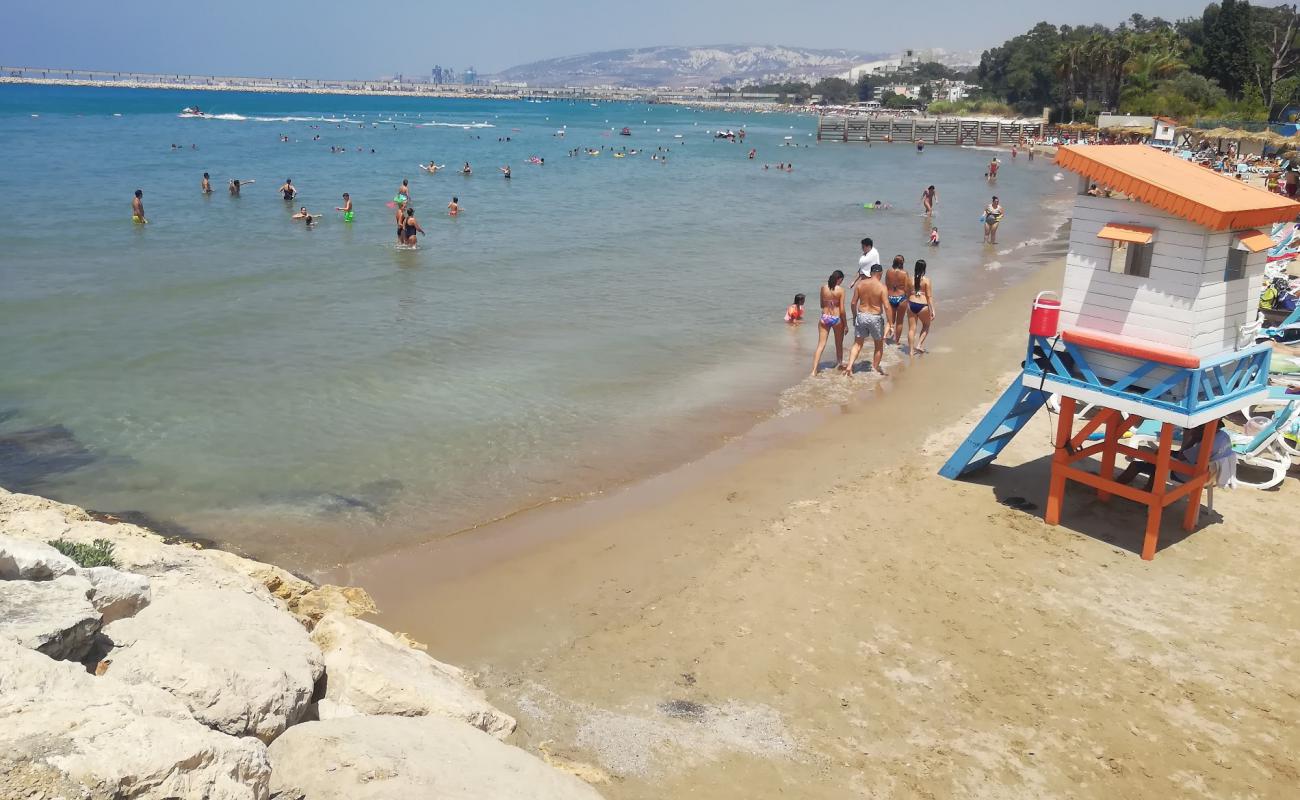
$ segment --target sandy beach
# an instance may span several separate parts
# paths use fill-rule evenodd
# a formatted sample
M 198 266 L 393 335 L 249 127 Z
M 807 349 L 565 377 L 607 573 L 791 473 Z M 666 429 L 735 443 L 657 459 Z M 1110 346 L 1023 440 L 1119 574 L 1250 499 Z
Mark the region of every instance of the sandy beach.
M 609 798 L 1005 798 L 1294 797 L 1300 782 L 1296 662 L 1298 549 L 1284 513 L 1300 496 L 1293 479 L 1274 492 L 1220 491 L 1198 531 L 1184 537 L 1170 514 L 1155 561 L 1138 559 L 1143 514 L 1122 500 L 1105 507 L 1072 486 L 1060 528 L 1042 522 L 1050 454 L 1048 417 L 1041 413 L 991 469 L 964 483 L 942 480 L 936 469 L 1018 368 L 1031 296 L 1060 285 L 1062 265 L 1057 261 L 943 332 L 943 347 L 880 388 L 874 398 L 824 415 L 772 422 L 693 465 L 611 495 L 349 567 L 337 578 L 372 590 L 382 611 L 379 623 L 429 643 L 432 651 L 478 669 L 490 699 L 519 718 L 518 743 L 588 777 Z M 1000 502 L 1023 497 L 1038 508 L 1018 512 Z

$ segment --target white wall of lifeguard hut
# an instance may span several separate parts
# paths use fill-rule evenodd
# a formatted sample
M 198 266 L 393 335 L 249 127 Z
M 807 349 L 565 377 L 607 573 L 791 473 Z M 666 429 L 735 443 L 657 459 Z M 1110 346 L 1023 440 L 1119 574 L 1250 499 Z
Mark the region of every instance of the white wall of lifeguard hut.
M 1216 232 L 1140 202 L 1085 194 L 1093 182 L 1082 175 L 1074 207 L 1061 303 L 1061 327 L 1082 327 L 1136 337 L 1208 356 L 1236 349 L 1241 328 L 1258 316 L 1258 303 L 1270 240 L 1265 230 L 1252 228 Z

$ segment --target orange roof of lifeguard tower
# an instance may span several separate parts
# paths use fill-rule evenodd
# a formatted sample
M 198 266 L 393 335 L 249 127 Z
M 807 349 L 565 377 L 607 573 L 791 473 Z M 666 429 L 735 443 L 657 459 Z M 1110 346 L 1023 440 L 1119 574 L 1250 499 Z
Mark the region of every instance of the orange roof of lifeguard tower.
M 1217 173 L 1147 145 L 1094 145 L 1090 146 L 1064 146 L 1058 149 L 1055 163 L 1125 195 L 1213 230 L 1253 228 L 1294 219 L 1300 212 L 1300 203 Z

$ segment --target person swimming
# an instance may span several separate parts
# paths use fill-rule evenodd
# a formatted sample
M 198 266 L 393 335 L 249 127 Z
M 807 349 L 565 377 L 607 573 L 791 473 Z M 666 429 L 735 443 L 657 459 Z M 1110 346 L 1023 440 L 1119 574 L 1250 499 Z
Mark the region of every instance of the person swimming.
M 296 189 L 292 184 L 291 178 L 287 178 L 284 184 L 280 188 L 283 198 L 287 202 L 291 202 L 295 197 L 297 193 Z
M 784 317 L 784 321 L 791 324 L 801 322 L 803 317 L 803 306 L 805 302 L 805 294 L 799 293 L 794 296 L 793 303 L 788 307 Z
M 472 174 L 472 170 L 470 166 L 469 162 L 465 162 L 461 170 L 461 174 L 468 176 Z

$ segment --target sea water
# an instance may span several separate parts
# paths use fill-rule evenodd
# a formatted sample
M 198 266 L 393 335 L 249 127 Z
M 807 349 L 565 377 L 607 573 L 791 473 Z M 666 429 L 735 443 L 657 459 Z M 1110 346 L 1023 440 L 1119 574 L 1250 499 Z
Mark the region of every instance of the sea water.
M 555 498 L 579 496 L 688 459 L 789 403 L 840 402 L 846 385 L 838 375 L 805 381 L 815 343 L 818 290 L 834 268 L 853 275 L 862 236 L 873 236 L 887 265 L 894 254 L 927 259 L 941 311 L 930 347 L 978 347 L 944 339 L 944 326 L 1028 270 L 1022 257 L 1063 212 L 1067 188 L 1049 159 L 1008 158 L 993 186 L 983 178 L 991 151 L 953 147 L 816 143 L 814 117 L 696 110 L 680 106 L 570 101 L 534 102 L 4 86 L 0 88 L 0 191 L 7 211 L 0 232 L 0 485 L 113 512 L 131 511 L 258 555 L 317 566 L 448 533 Z M 415 250 L 397 246 L 392 201 L 404 177 L 425 233 Z M 994 192 L 1008 208 L 997 248 L 982 246 L 979 215 Z M 920 193 L 936 184 L 941 247 L 927 247 L 930 222 L 920 215 Z M 808 322 L 792 330 L 781 317 L 796 292 L 806 293 Z M 130 200 L 142 188 L 149 225 L 131 224 Z M 289 218 L 300 205 L 324 218 L 311 228 Z M 334 211 L 345 191 L 355 203 L 354 223 Z M 716 131 L 744 128 L 744 144 L 714 139 Z M 288 177 L 301 193 L 287 204 L 276 189 Z M 226 192 L 230 178 L 253 180 L 236 199 Z M 183 118 L 179 110 L 197 103 L 213 117 Z M 431 177 L 416 166 L 431 160 L 448 168 Z M 454 195 L 464 211 L 454 220 L 444 210 Z M 610 147 L 639 149 L 638 155 L 614 159 Z M 212 175 L 213 195 L 198 191 L 204 171 Z M 865 210 L 876 199 L 894 208 Z

